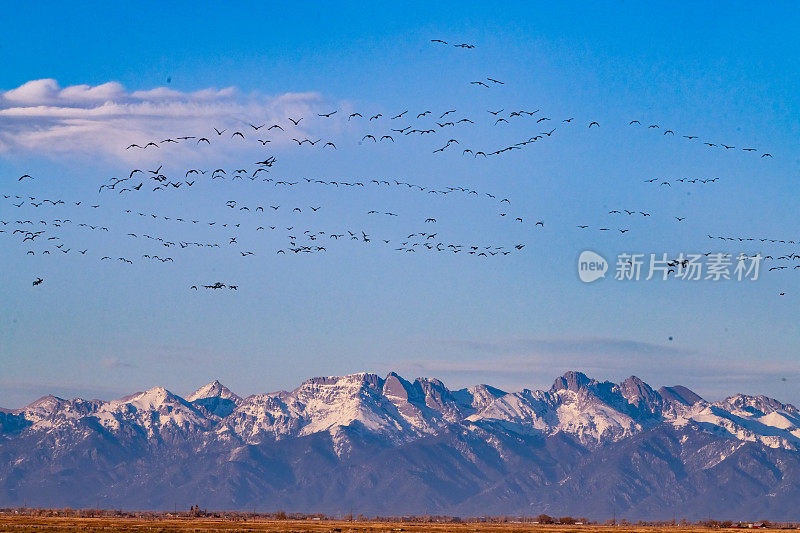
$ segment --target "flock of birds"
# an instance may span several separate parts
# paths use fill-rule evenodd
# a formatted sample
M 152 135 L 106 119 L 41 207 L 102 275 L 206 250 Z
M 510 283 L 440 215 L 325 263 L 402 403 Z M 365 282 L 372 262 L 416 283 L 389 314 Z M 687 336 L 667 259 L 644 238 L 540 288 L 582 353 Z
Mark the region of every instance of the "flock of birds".
M 293 225 L 282 227 L 272 224 L 265 225 L 221 222 L 194 218 L 174 217 L 125 209 L 123 213 L 158 222 L 224 228 L 234 231 L 271 231 L 286 232 L 287 245 L 275 250 L 275 254 L 325 252 L 330 245 L 320 245 L 321 241 L 336 242 L 343 240 L 357 241 L 364 244 L 375 242 L 394 246 L 396 251 L 413 252 L 419 250 L 461 252 L 478 256 L 507 255 L 513 250 L 521 250 L 525 245 L 517 243 L 512 246 L 472 243 L 457 243 L 442 240 L 437 232 L 414 232 L 399 239 L 377 238 L 363 230 L 341 229 L 337 231 L 313 230 L 308 229 L 301 231 Z M 80 250 L 65 244 L 56 232 L 65 227 L 83 228 L 98 232 L 114 232 L 106 226 L 74 221 L 70 218 L 39 219 L 0 220 L 0 225 L 16 227 L 9 232 L 5 228 L 0 231 L 18 239 L 27 248 L 26 255 L 48 255 L 55 252 L 86 254 L 88 249 Z M 145 233 L 128 232 L 124 236 L 131 239 L 148 240 L 158 247 L 178 250 L 194 247 L 218 248 L 240 246 L 238 235 L 229 236 L 222 240 L 205 241 L 173 240 L 167 237 Z M 438 190 L 395 180 L 373 180 L 363 182 L 333 182 L 346 187 L 399 186 L 415 191 L 439 194 L 459 193 L 478 196 L 479 192 L 461 187 L 450 187 Z M 281 205 L 252 206 L 240 205 L 237 200 L 227 200 L 224 205 L 228 208 L 244 214 L 249 211 L 254 215 L 270 212 L 276 213 L 281 209 Z M 46 203 L 31 196 L 3 194 L 4 199 L 10 199 L 14 207 L 22 208 L 24 204 L 39 209 Z M 321 210 L 322 206 L 285 207 L 288 213 L 315 213 Z M 175 262 L 175 257 L 148 253 L 140 256 L 150 261 Z M 98 260 L 116 260 L 132 265 L 135 258 L 103 255 Z M 303 179 L 306 185 L 331 185 L 330 181 Z M 365 214 L 398 217 L 396 213 L 371 210 Z M 67 206 L 68 202 L 60 200 L 46 200 L 51 207 Z M 236 248 L 241 257 L 255 256 L 256 251 Z M 79 200 L 68 205 L 99 208 L 101 204 L 88 204 Z M 112 180 L 107 189 L 112 189 L 126 178 Z M 424 224 L 436 224 L 436 218 L 429 217 L 424 220 Z M 160 178 L 157 171 L 148 171 L 157 182 Z M 492 193 L 484 193 L 485 198 L 497 199 Z M 511 201 L 505 198 L 498 203 L 508 205 Z M 285 183 L 290 186 L 299 185 L 298 181 Z M 137 191 L 144 190 L 139 185 L 131 189 Z
M 41 256 L 62 253 L 94 256 L 97 260 L 131 264 L 142 261 L 169 264 L 180 262 L 183 250 L 215 248 L 244 261 L 259 255 L 320 254 L 344 241 L 366 246 L 380 246 L 404 254 L 422 252 L 460 254 L 486 258 L 523 252 L 525 242 L 461 242 L 447 237 L 444 229 L 419 229 L 419 225 L 437 228 L 441 218 L 435 214 L 407 214 L 390 207 L 377 205 L 361 214 L 371 217 L 386 217 L 404 222 L 414 230 L 382 235 L 367 227 L 341 227 L 311 228 L 308 217 L 326 213 L 327 206 L 296 201 L 288 205 L 283 202 L 226 200 L 223 209 L 237 213 L 235 219 L 213 220 L 188 215 L 170 216 L 129 206 L 120 212 L 157 224 L 168 231 L 189 227 L 226 231 L 226 235 L 215 233 L 207 239 L 169 237 L 159 232 L 130 231 L 87 220 L 73 221 L 73 215 L 21 217 L 0 220 L 0 232 L 16 240 L 25 256 Z M 385 114 L 335 109 L 309 116 L 286 116 L 284 121 L 269 123 L 253 118 L 214 126 L 206 131 L 145 140 L 128 144 L 125 149 L 169 154 L 167 147 L 186 144 L 197 151 L 217 143 L 258 143 L 261 150 L 279 146 L 283 151 L 315 149 L 331 153 L 347 142 L 362 147 L 400 144 L 407 139 L 430 138 L 430 152 L 437 155 L 452 152 L 478 160 L 510 154 L 548 139 L 566 129 L 582 125 L 588 131 L 603 131 L 599 120 L 578 121 L 575 117 L 555 117 L 538 109 L 488 109 L 484 115 L 469 115 L 450 108 L 435 112 L 431 109 L 405 110 Z M 151 193 L 187 193 L 215 182 L 257 182 L 287 191 L 311 190 L 318 187 L 343 191 L 400 190 L 429 197 L 480 199 L 479 207 L 509 223 L 535 231 L 545 228 L 545 219 L 525 213 L 511 212 L 512 200 L 502 195 L 463 186 L 434 187 L 402 179 L 381 177 L 341 179 L 310 177 L 276 177 L 276 156 L 270 155 L 254 163 L 232 168 L 191 168 L 169 173 L 161 163 L 157 168 L 135 168 L 121 177 L 109 178 L 98 186 L 98 195 L 105 200 L 106 195 L 133 201 L 140 196 L 147 202 Z M 123 240 L 135 240 L 147 249 L 147 253 L 121 255 L 68 243 L 61 233 L 67 228 L 80 228 L 97 234 L 110 233 Z M 470 146 L 464 135 L 474 128 L 501 128 L 518 121 L 542 131 L 499 147 Z M 103 202 L 95 200 L 72 200 L 3 193 L 10 206 L 22 210 L 76 209 L 84 215 L 100 208 Z M 750 147 L 738 147 L 632 119 L 627 125 L 723 151 L 738 150 L 770 159 L 772 154 Z M 661 187 L 715 184 L 720 178 L 681 178 L 648 178 L 643 181 Z M 342 138 L 325 138 L 309 134 L 327 121 L 334 121 L 345 133 Z M 236 283 L 191 283 L 189 290 L 238 290 Z M 722 240 L 794 245 L 794 240 L 741 237 L 715 237 Z M 579 229 L 627 234 L 632 228 L 576 224 Z M 608 215 L 649 218 L 652 213 L 638 209 L 612 209 Z M 469 83 L 481 88 L 502 87 L 507 83 L 490 76 Z M 259 240 L 262 233 L 276 233 L 279 240 L 268 253 Z M 432 39 L 434 45 L 470 49 L 475 45 Z M 800 259 L 799 254 L 786 254 L 773 260 L 789 262 Z M 769 270 L 800 268 L 800 263 L 775 266 Z M 17 178 L 20 183 L 36 179 L 28 172 Z M 32 286 L 40 286 L 44 280 L 37 276 Z M 684 222 L 685 216 L 672 216 L 673 220 Z
M 520 109 L 509 111 L 505 109 L 487 110 L 487 116 L 482 118 L 476 117 L 456 116 L 457 109 L 448 109 L 436 114 L 430 109 L 409 115 L 409 109 L 395 114 L 385 118 L 381 112 L 376 114 L 356 112 L 347 114 L 346 124 L 351 126 L 358 120 L 366 121 L 366 126 L 373 129 L 353 141 L 360 145 L 395 143 L 409 136 L 443 135 L 441 145 L 433 147 L 432 153 L 442 153 L 458 145 L 462 155 L 486 158 L 520 150 L 526 146 L 549 138 L 561 127 L 575 125 L 575 117 L 558 119 L 540 114 L 541 109 L 530 110 Z M 153 139 L 139 143 L 131 143 L 125 148 L 145 150 L 151 147 L 157 149 L 163 146 L 188 142 L 204 146 L 220 140 L 246 142 L 252 138 L 263 147 L 270 143 L 293 144 L 300 148 L 337 149 L 334 139 L 312 138 L 304 135 L 308 120 L 304 117 L 286 117 L 287 123 L 259 124 L 243 121 L 245 129 L 232 131 L 228 128 L 214 126 L 209 132 L 192 135 L 181 135 L 159 140 Z M 499 148 L 473 147 L 462 147 L 462 143 L 455 132 L 467 127 L 477 127 L 482 125 L 501 126 L 527 117 L 534 125 L 546 130 Z M 680 138 L 692 142 L 698 141 L 709 148 L 736 149 L 734 146 L 719 142 L 700 141 L 699 136 L 683 134 Z M 773 158 L 772 154 L 750 147 L 743 147 L 741 151 L 758 154 L 762 158 Z M 315 119 L 332 119 L 341 110 L 334 110 L 329 112 L 316 114 Z M 600 129 L 600 123 L 595 120 L 587 121 L 587 129 Z M 629 126 L 641 126 L 639 119 L 628 122 Z M 666 129 L 662 135 L 676 135 L 673 129 Z M 649 124 L 646 129 L 660 129 L 659 124 Z M 406 121 L 400 124 L 392 123 L 400 118 Z M 498 80 L 487 78 L 493 83 L 504 84 Z M 548 126 L 556 123 L 561 126 Z

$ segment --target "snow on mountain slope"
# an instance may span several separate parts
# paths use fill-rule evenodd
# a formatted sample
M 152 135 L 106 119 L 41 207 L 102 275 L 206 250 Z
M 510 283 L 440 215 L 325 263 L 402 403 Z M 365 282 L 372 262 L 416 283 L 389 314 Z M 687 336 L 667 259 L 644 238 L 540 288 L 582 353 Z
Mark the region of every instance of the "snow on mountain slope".
M 35 425 L 41 423 L 45 424 L 50 420 L 55 417 L 60 419 L 79 418 L 90 415 L 102 406 L 102 402 L 95 400 L 84 400 L 80 399 L 66 400 L 52 395 L 48 395 L 33 402 L 24 408 L 13 411 L 14 413 L 22 416 L 29 422 Z
M 485 422 L 497 423 L 509 429 L 524 433 L 532 431 L 547 431 L 557 423 L 557 418 L 552 403 L 552 399 L 541 391 L 533 391 L 526 389 L 520 392 L 508 394 L 496 399 L 479 412 L 468 417 L 467 420 L 474 423 Z
M 534 430 L 549 434 L 562 432 L 575 435 L 584 444 L 618 440 L 641 430 L 643 426 L 628 413 L 632 408 L 638 409 L 643 397 L 637 392 L 642 386 L 636 383 L 636 389 L 626 389 L 628 393 L 637 403 L 631 404 L 619 386 L 606 382 L 598 382 L 578 372 L 568 372 L 564 376 L 557 378 L 549 391 L 534 391 L 526 390 L 498 398 L 480 412 L 467 418 L 472 422 L 494 422 L 522 432 Z
M 242 403 L 242 399 L 231 391 L 217 380 L 216 380 L 200 388 L 187 397 L 187 401 L 194 405 L 202 408 L 207 412 L 212 415 L 220 418 L 224 418 L 231 414 L 236 407 Z
M 417 434 L 430 433 L 450 420 L 455 421 L 460 418 L 454 405 L 454 398 L 438 380 L 430 381 L 418 379 L 411 383 L 394 373 L 390 373 L 383 383 L 382 390 L 383 395 L 391 404 L 406 425 L 414 429 Z
M 165 430 L 189 431 L 208 428 L 211 424 L 204 415 L 186 401 L 161 387 L 156 387 L 147 391 L 137 393 L 114 401 L 86 400 L 78 399 L 66 400 L 53 396 L 46 396 L 17 411 L 27 421 L 31 423 L 29 431 L 57 429 L 81 419 L 94 419 L 109 430 L 118 431 L 124 426 L 140 427 L 151 437 Z
M 745 442 L 757 442 L 772 448 L 779 448 L 793 450 L 800 450 L 800 412 L 795 406 L 783 404 L 773 399 L 762 396 L 751 396 L 740 394 L 712 403 L 702 400 L 670 412 L 666 420 L 678 428 L 691 423 L 696 423 L 705 428 L 722 430 L 739 440 Z
M 203 413 L 183 399 L 162 387 L 155 387 L 146 391 L 106 403 L 102 407 L 96 414 L 97 418 L 107 427 L 117 429 L 126 423 L 142 427 L 150 437 L 166 430 L 177 430 L 181 432 L 187 432 L 209 428 L 212 424 Z
M 227 440 L 234 438 L 238 438 L 247 443 L 254 444 L 266 439 L 276 440 L 288 436 L 298 435 L 303 423 L 302 413 L 292 408 L 281 398 L 288 393 L 280 393 L 256 395 L 249 397 L 241 402 L 216 430 L 218 435 Z
M 376 375 L 365 373 L 339 377 L 309 379 L 289 395 L 292 405 L 302 410 L 307 422 L 300 433 L 306 435 L 342 426 L 347 426 L 357 423 L 369 431 L 388 435 L 397 435 L 412 428 L 402 417 L 398 416 L 397 410 L 382 393 L 383 380 Z
M 413 384 L 392 373 L 385 380 L 373 374 L 361 373 L 338 377 L 311 378 L 292 391 L 256 396 L 245 399 L 233 412 L 218 433 L 241 437 L 246 442 L 259 442 L 265 438 L 278 439 L 324 432 L 334 435 L 341 427 L 356 427 L 364 431 L 384 437 L 393 442 L 404 442 L 435 431 L 447 423 L 461 420 L 455 400 L 447 389 L 438 380 L 417 380 Z
M 255 444 L 326 433 L 340 441 L 352 433 L 342 433 L 343 428 L 380 438 L 392 446 L 437 433 L 454 424 L 469 428 L 496 426 L 521 435 L 555 435 L 560 433 L 576 437 L 584 445 L 596 446 L 628 438 L 660 423 L 677 428 L 696 427 L 709 432 L 722 432 L 742 442 L 757 442 L 773 448 L 800 450 L 800 410 L 763 396 L 736 395 L 719 402 L 708 402 L 685 387 L 663 387 L 657 391 L 633 375 L 619 384 L 595 380 L 579 372 L 568 372 L 556 379 L 549 390 L 507 393 L 484 384 L 451 392 L 439 379 L 418 378 L 411 382 L 392 372 L 384 378 L 368 373 L 308 379 L 294 390 L 256 395 L 243 399 L 215 380 L 184 399 L 160 387 L 109 402 L 46 396 L 21 409 L 11 410 L 3 427 L 29 432 L 70 427 L 79 420 L 94 421 L 117 434 L 128 427 L 142 432 L 149 438 L 167 435 Z
M 482 384 L 458 390 L 452 393 L 462 407 L 462 411 L 469 411 L 478 412 L 484 409 L 496 399 L 506 395 L 507 393 L 497 388 Z
M 412 383 L 392 372 L 387 377 L 383 385 L 383 394 L 397 409 L 400 414 L 409 424 L 423 433 L 430 433 L 450 423 L 458 422 L 482 409 L 497 398 L 506 394 L 498 389 L 484 385 L 480 385 L 452 392 L 438 379 L 418 378 Z
M 214 381 L 198 389 L 193 393 L 186 397 L 187 402 L 193 402 L 200 399 L 219 398 L 236 402 L 241 401 L 241 398 L 235 394 L 217 380 Z

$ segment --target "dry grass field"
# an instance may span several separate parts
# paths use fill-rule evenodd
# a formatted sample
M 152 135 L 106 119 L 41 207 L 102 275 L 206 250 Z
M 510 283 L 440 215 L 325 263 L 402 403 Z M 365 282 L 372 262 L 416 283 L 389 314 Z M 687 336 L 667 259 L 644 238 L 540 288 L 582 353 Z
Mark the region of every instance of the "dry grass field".
M 502 524 L 468 523 L 449 524 L 366 522 L 303 521 L 239 520 L 171 518 L 150 520 L 131 518 L 120 519 L 108 518 L 72 518 L 50 517 L 12 516 L 0 516 L 0 531 L 21 533 L 66 532 L 160 532 L 168 533 L 241 532 L 296 533 L 394 533 L 398 532 L 415 533 L 612 533 L 616 531 L 635 533 L 710 533 L 717 530 L 693 526 L 652 527 L 632 526 L 571 526 L 523 524 L 515 523 Z

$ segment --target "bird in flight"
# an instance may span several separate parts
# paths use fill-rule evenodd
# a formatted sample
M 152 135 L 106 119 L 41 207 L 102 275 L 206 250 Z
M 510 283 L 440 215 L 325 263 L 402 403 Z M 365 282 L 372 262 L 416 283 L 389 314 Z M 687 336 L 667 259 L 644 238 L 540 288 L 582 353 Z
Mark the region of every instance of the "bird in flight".
M 37 277 L 37 279 L 32 282 L 33 287 L 34 286 L 37 286 L 41 284 L 43 281 L 43 279 L 39 277 Z

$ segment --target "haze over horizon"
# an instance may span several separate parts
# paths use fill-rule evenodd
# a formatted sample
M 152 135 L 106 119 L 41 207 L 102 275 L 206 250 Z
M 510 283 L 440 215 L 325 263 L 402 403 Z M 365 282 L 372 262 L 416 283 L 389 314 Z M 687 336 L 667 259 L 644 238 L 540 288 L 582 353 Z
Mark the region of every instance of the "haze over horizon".
M 419 379 L 428 380 L 439 379 L 434 376 L 408 376 L 392 370 L 382 374 L 371 372 L 357 372 L 335 376 L 310 376 L 302 381 L 282 389 L 241 392 L 230 388 L 222 381 L 216 378 L 210 380 L 189 390 L 175 390 L 165 383 L 155 384 L 141 390 L 120 391 L 98 390 L 97 394 L 85 396 L 67 394 L 66 396 L 52 393 L 48 393 L 38 397 L 23 405 L 12 406 L 0 405 L 0 409 L 7 409 L 12 410 L 26 407 L 38 401 L 51 396 L 67 400 L 76 399 L 110 401 L 126 398 L 133 394 L 138 394 L 156 389 L 163 388 L 182 398 L 190 399 L 197 394 L 207 389 L 214 389 L 220 387 L 241 398 L 246 398 L 263 394 L 274 394 L 280 392 L 289 392 L 303 386 L 306 382 L 318 379 L 334 379 L 345 378 L 362 375 L 373 375 L 381 379 L 394 375 L 412 382 Z M 489 386 L 506 393 L 512 394 L 526 390 L 538 391 L 544 391 L 548 390 L 565 375 L 582 374 L 599 382 L 608 382 L 618 385 L 631 378 L 642 379 L 638 376 L 630 375 L 620 379 L 607 379 L 592 375 L 587 375 L 580 370 L 572 369 L 555 375 L 546 383 L 543 377 L 542 385 L 523 386 L 518 389 L 505 389 L 486 382 L 475 383 L 443 382 L 444 386 L 452 390 L 463 390 L 479 386 Z M 711 402 L 719 401 L 743 393 L 732 390 L 719 397 L 698 395 L 705 400 Z M 647 383 L 655 390 L 665 388 L 686 387 L 679 383 L 666 384 L 657 383 Z M 776 400 L 783 401 L 777 397 L 770 397 Z M 687 387 L 692 392 L 699 392 Z

